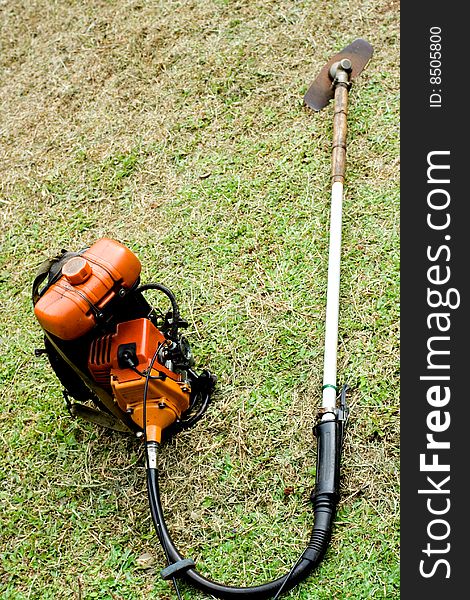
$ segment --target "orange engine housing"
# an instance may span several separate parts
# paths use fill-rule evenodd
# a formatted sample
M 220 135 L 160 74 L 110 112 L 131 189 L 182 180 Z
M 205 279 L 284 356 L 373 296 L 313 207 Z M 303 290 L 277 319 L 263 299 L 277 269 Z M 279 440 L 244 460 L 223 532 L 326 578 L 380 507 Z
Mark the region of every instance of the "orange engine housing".
M 149 367 L 155 352 L 168 343 L 167 339 L 149 319 L 141 318 L 130 321 L 122 322 L 117 325 L 116 333 L 105 335 L 94 340 L 91 345 L 88 364 L 89 369 L 95 381 L 102 386 L 110 388 L 120 408 L 129 414 L 133 420 L 140 428 L 144 430 L 144 391 L 146 378 L 143 372 Z M 163 429 L 174 423 L 189 408 L 191 388 L 188 382 L 183 380 L 180 375 L 170 370 L 156 360 L 152 368 L 148 386 L 146 405 L 146 440 L 160 443 Z M 118 356 L 123 348 L 132 348 L 132 353 L 135 358 L 135 369 L 124 367 Z
M 122 290 L 129 290 L 138 280 L 141 270 L 141 263 L 131 250 L 114 240 L 102 238 L 82 253 L 69 259 L 63 266 L 60 278 L 47 289 L 37 302 L 34 308 L 35 315 L 44 329 L 62 340 L 74 340 L 89 332 L 96 323 L 96 315 Z

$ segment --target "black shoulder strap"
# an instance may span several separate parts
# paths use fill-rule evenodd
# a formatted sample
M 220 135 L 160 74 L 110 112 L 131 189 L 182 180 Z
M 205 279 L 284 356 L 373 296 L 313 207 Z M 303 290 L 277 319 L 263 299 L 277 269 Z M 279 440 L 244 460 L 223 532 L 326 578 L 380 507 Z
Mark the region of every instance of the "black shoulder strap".
M 40 265 L 33 282 L 32 291 L 32 300 L 34 306 L 39 299 L 50 286 L 60 277 L 63 264 L 69 259 L 82 253 L 83 252 L 70 252 L 63 249 L 60 254 L 52 258 L 46 260 Z M 40 290 L 39 288 L 46 278 L 48 278 L 46 285 Z

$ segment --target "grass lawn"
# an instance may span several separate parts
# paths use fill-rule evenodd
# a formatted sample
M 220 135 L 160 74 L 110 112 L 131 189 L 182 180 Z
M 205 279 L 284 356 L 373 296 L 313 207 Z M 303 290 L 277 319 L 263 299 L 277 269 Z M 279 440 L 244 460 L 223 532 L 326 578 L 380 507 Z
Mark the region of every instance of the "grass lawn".
M 176 436 L 162 451 L 162 494 L 170 529 L 182 552 L 195 560 L 201 573 L 229 584 L 252 585 L 284 574 L 307 543 L 313 517 L 309 497 L 315 478 L 315 441 L 311 433 L 321 392 L 328 235 L 332 109 L 312 113 L 301 104 L 304 92 L 328 57 L 360 36 L 374 44 L 375 56 L 351 90 L 341 293 L 339 379 L 350 386 L 351 418 L 345 445 L 341 500 L 327 557 L 306 582 L 285 596 L 295 600 L 399 598 L 399 350 L 399 8 L 395 0 L 361 0 L 315 3 L 302 0 L 201 0 L 145 2 L 138 0 L 18 0 L 0 3 L 0 150 L 1 154 L 0 199 L 0 444 L 0 597 L 4 600 L 48 599 L 175 600 L 174 589 L 158 577 L 165 560 L 152 526 L 147 504 L 142 446 L 136 439 L 69 418 L 58 382 L 44 358 L 34 358 L 34 348 L 42 346 L 40 329 L 31 310 L 30 289 L 38 264 L 62 248 L 77 250 L 104 236 L 120 240 L 136 252 L 143 264 L 142 282 L 158 281 L 173 289 L 191 326 L 188 334 L 199 368 L 210 368 L 219 378 L 217 393 L 205 418 L 192 430 Z M 206 596 L 182 584 L 185 600 L 202 600 Z

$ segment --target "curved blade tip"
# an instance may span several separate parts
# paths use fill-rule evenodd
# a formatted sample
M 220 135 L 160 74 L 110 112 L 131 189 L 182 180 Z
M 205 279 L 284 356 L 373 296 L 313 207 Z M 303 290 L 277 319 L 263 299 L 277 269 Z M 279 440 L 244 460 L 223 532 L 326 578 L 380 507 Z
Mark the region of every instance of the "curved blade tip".
M 371 44 L 362 38 L 357 39 L 333 56 L 330 59 L 323 67 L 317 77 L 307 91 L 304 97 L 304 103 L 310 108 L 315 111 L 319 111 L 325 107 L 334 96 L 334 91 L 331 80 L 329 75 L 329 71 L 332 64 L 343 58 L 349 58 L 352 63 L 351 81 L 357 77 L 368 64 L 373 54 L 373 48 Z

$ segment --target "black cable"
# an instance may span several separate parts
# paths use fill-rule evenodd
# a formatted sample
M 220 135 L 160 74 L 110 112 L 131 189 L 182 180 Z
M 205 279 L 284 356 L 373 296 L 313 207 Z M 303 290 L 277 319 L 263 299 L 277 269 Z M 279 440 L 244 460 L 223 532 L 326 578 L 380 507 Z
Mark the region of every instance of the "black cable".
M 312 496 L 315 518 L 310 540 L 307 547 L 287 575 L 261 585 L 246 588 L 227 586 L 204 577 L 193 568 L 189 568 L 178 575 L 207 594 L 226 600 L 236 600 L 241 597 L 264 600 L 288 591 L 305 579 L 323 558 L 329 542 L 333 520 L 339 495 L 339 473 L 340 431 L 341 423 L 337 420 L 321 422 L 315 427 L 318 440 L 317 459 L 317 478 L 315 490 Z M 168 553 L 170 560 L 173 564 L 185 560 L 174 544 L 165 523 L 158 485 L 158 470 L 150 467 L 147 471 L 147 484 L 151 514 L 159 539 Z
M 173 311 L 172 319 L 173 321 L 172 326 L 172 330 L 175 335 L 178 330 L 178 326 L 180 319 L 180 313 L 176 298 L 169 288 L 168 288 L 162 284 L 156 283 L 150 283 L 143 285 L 139 286 L 135 291 L 140 292 L 153 289 L 163 292 L 169 299 L 172 306 L 172 313 Z
M 333 514 L 333 510 L 316 513 L 316 519 L 309 544 L 304 552 L 299 558 L 294 569 L 285 576 L 261 585 L 245 588 L 227 586 L 206 578 L 194 569 L 189 569 L 180 575 L 184 579 L 207 594 L 226 600 L 236 600 L 242 597 L 263 600 L 271 598 L 284 586 L 283 592 L 287 592 L 306 578 L 322 559 L 328 544 Z M 164 519 L 159 494 L 157 469 L 151 469 L 147 470 L 150 509 L 155 526 L 162 537 L 172 562 L 176 563 L 184 559 L 175 546 L 167 529 Z
M 211 396 L 211 392 L 209 391 L 205 394 L 204 398 L 200 404 L 200 406 L 196 413 L 185 420 L 181 420 L 179 424 L 178 424 L 181 429 L 187 429 L 193 426 L 203 416 L 206 411 L 210 401 Z
M 276 599 L 283 593 L 293 588 L 307 577 L 323 558 L 329 542 L 334 515 L 339 494 L 339 469 L 343 428 L 343 420 L 324 421 L 317 424 L 316 431 L 318 440 L 317 457 L 317 478 L 315 490 L 312 496 L 315 518 L 310 540 L 308 546 L 287 574 L 264 584 L 246 588 L 229 586 L 207 579 L 190 566 L 178 572 L 178 564 L 184 559 L 174 544 L 165 523 L 158 485 L 158 474 L 156 462 L 156 452 L 158 445 L 154 442 L 148 442 L 146 433 L 148 388 L 152 369 L 158 354 L 158 349 L 154 354 L 145 375 L 145 381 L 143 397 L 143 424 L 147 470 L 147 486 L 151 516 L 159 539 L 167 559 L 168 566 L 174 565 L 174 572 L 208 594 L 226 600 L 236 600 L 242 597 L 263 600 L 274 597 Z M 175 297 L 169 289 L 160 284 L 147 284 L 135 290 L 157 289 L 165 293 L 171 301 L 173 310 L 172 331 L 176 337 L 180 316 Z M 195 415 L 187 420 L 184 426 L 188 427 L 201 417 L 208 405 L 210 392 L 203 400 L 199 409 Z M 172 578 L 178 598 L 181 598 L 176 578 L 175 574 Z M 151 463 L 149 452 L 149 445 L 155 453 L 153 462 Z
M 273 596 L 273 600 L 277 600 L 278 599 L 288 583 L 289 580 L 296 568 L 301 560 L 300 556 L 299 559 L 294 564 L 288 574 L 286 575 L 282 584 L 279 588 L 274 597 Z
M 147 440 L 147 401 L 149 382 L 151 378 L 151 371 L 158 355 L 158 347 L 151 360 L 145 376 L 145 380 L 143 394 L 143 429 L 147 474 L 150 470 L 149 446 Z M 166 556 L 168 564 L 171 564 L 170 554 L 166 545 L 164 536 L 163 536 L 162 531 L 155 526 L 159 540 Z M 182 600 L 177 581 L 173 576 L 172 580 L 177 594 L 178 600 Z M 148 490 L 149 496 L 151 492 Z
M 135 367 L 128 365 L 130 369 L 137 374 L 142 377 L 148 378 L 150 380 L 163 380 L 167 377 L 164 373 L 160 372 L 158 376 L 149 375 L 150 371 L 146 370 L 145 371 L 141 371 Z

